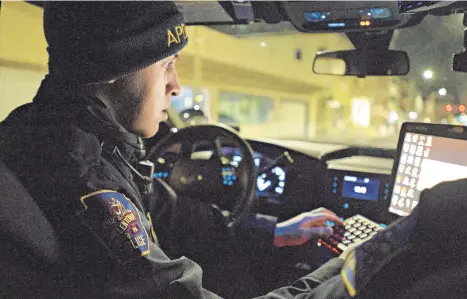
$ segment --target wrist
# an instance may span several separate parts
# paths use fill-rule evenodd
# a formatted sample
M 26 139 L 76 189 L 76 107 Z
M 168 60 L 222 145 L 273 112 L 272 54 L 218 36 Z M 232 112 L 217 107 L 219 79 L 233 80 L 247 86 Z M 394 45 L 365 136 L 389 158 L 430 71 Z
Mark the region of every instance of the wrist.
M 284 235 L 281 227 L 279 227 L 276 225 L 274 230 L 274 234 L 273 245 L 278 248 L 284 247 L 286 245 L 284 239 Z

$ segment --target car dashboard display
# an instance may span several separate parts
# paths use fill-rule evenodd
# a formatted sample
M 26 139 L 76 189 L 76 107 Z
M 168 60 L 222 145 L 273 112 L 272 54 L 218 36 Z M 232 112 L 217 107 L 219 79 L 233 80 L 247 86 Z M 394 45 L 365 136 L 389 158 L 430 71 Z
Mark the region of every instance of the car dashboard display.
M 286 184 L 286 172 L 283 166 L 274 159 L 263 154 L 255 150 L 254 155 L 254 160 L 258 175 L 256 184 L 257 186 L 257 197 L 261 199 L 266 199 L 273 203 L 281 204 L 279 197 L 284 193 L 284 191 Z M 230 187 L 235 185 L 237 181 L 236 170 L 239 166 L 242 160 L 241 154 L 238 148 L 234 147 L 222 147 L 222 155 L 229 160 L 229 164 L 222 167 L 221 175 L 223 179 L 222 182 L 225 187 Z M 154 174 L 154 178 L 158 178 L 169 181 L 170 175 L 170 170 L 166 165 L 170 165 L 172 153 L 166 153 L 163 159 L 170 163 L 163 163 L 163 165 L 157 165 Z M 208 151 L 209 156 L 213 154 L 213 151 Z
M 268 157 L 260 152 L 256 151 L 254 153 L 254 159 L 258 174 L 257 182 L 257 198 L 265 198 L 271 201 L 271 202 L 280 203 L 278 199 L 284 192 L 286 181 L 286 173 L 283 166 L 277 165 L 273 158 Z M 240 162 L 242 161 L 242 156 L 238 149 L 234 147 L 222 147 L 222 154 L 229 159 L 232 167 L 238 167 Z M 229 180 L 229 172 L 227 171 L 223 173 L 224 179 L 224 184 L 232 184 Z
M 345 218 L 350 217 L 356 214 L 361 214 L 368 217 L 376 221 L 384 222 L 387 218 L 389 202 L 390 184 L 390 176 L 385 174 L 369 173 L 330 169 L 329 172 L 328 183 L 331 189 L 331 195 L 328 200 L 328 205 L 330 205 L 334 211 Z

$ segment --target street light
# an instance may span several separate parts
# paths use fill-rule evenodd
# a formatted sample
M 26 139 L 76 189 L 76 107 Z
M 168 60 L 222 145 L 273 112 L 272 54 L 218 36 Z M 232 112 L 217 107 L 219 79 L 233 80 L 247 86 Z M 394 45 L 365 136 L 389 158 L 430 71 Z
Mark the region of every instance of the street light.
M 432 79 L 433 77 L 433 72 L 430 70 L 425 70 L 423 74 L 423 77 L 426 79 Z
M 447 90 L 444 88 L 440 88 L 438 92 L 440 96 L 445 96 L 447 94 Z

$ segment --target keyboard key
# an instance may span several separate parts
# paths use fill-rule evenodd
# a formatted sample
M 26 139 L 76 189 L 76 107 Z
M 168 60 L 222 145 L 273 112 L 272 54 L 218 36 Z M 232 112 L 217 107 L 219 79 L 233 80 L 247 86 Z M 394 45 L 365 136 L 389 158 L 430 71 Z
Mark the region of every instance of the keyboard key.
M 350 244 L 353 242 L 350 240 L 344 240 L 342 243 L 346 245 Z
M 370 236 L 373 236 L 378 233 L 374 231 L 369 233 Z
M 355 228 L 357 228 L 361 226 L 361 224 L 360 223 L 356 223 L 352 226 Z
M 371 223 L 369 224 L 368 225 L 369 228 L 374 228 L 376 225 L 372 223 Z
M 357 237 L 353 235 L 352 235 L 348 237 L 347 236 L 347 240 L 352 240 Z
M 363 232 L 367 234 L 373 231 L 371 230 L 373 229 L 367 228 L 369 229 L 365 229 Z
M 363 240 L 360 238 L 356 238 L 352 241 L 355 243 L 357 243 L 361 241 Z
M 359 218 L 355 221 L 360 222 L 364 222 L 365 220 L 361 218 Z
M 352 233 L 357 230 L 355 229 L 357 228 L 350 228 L 348 231 Z
M 367 235 L 369 234 L 363 233 L 365 234 L 361 234 L 359 237 L 363 239 L 369 236 Z
M 347 223 L 345 224 L 352 225 L 357 221 L 353 220 L 349 220 L 345 222 Z
M 351 232 L 348 232 L 348 231 L 344 233 L 344 237 L 350 236 L 351 234 Z
M 359 230 L 358 230 L 354 232 L 353 231 L 353 235 L 357 236 L 363 233 Z

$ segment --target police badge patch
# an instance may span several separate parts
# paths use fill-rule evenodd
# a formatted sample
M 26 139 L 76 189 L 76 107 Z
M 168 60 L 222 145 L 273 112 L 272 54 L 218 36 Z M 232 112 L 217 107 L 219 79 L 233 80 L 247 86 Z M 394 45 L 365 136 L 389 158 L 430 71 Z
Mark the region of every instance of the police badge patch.
M 80 200 L 84 207 L 77 215 L 81 219 L 82 223 L 94 233 L 101 243 L 103 243 L 118 260 L 125 263 L 150 253 L 148 234 L 142 223 L 140 214 L 132 202 L 121 193 L 111 190 L 101 190 L 82 197 Z

